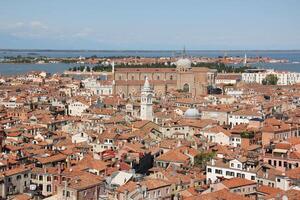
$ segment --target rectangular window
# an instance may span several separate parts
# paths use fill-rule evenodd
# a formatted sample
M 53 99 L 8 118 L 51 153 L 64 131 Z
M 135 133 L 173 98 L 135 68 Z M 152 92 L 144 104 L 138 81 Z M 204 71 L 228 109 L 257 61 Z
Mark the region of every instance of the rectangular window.
M 277 180 L 277 182 L 280 182 L 281 181 L 278 177 Z
M 47 192 L 51 192 L 51 185 L 47 185 Z

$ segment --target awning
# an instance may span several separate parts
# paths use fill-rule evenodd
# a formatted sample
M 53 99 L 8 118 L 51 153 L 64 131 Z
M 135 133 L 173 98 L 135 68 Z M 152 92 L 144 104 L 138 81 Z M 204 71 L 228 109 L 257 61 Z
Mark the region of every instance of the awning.
M 274 149 L 273 152 L 276 153 L 287 153 L 289 151 L 285 149 Z

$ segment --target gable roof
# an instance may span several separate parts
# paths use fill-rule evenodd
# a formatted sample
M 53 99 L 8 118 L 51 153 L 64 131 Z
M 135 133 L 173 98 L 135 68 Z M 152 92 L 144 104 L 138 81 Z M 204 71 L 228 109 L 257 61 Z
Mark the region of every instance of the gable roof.
M 256 184 L 256 182 L 245 179 L 240 178 L 236 177 L 236 178 L 229 179 L 222 182 L 222 184 L 226 186 L 226 187 L 230 189 L 239 187 L 243 187 L 244 186 Z

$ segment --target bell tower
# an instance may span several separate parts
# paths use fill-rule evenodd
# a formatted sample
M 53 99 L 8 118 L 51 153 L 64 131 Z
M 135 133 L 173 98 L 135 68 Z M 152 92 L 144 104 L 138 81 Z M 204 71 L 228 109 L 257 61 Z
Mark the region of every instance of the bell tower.
M 147 76 L 143 87 L 141 91 L 141 103 L 140 114 L 140 118 L 143 120 L 148 120 L 152 121 L 153 119 L 153 105 L 152 100 L 153 94 L 153 90 L 152 90 Z

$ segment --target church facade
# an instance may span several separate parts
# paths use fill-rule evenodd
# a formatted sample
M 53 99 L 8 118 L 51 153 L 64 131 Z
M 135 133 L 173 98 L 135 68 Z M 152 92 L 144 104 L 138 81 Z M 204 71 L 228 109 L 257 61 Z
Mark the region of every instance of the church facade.
M 113 88 L 114 94 L 120 95 L 124 97 L 137 96 L 141 93 L 146 78 L 148 78 L 150 84 L 153 89 L 155 95 L 164 95 L 167 91 L 172 90 L 179 90 L 191 93 L 193 97 L 199 96 L 200 95 L 207 94 L 207 86 L 215 84 L 215 78 L 216 74 L 215 70 L 199 67 L 191 67 L 191 61 L 186 58 L 181 58 L 176 63 L 176 68 L 118 68 L 114 69 L 113 74 L 114 85 Z

